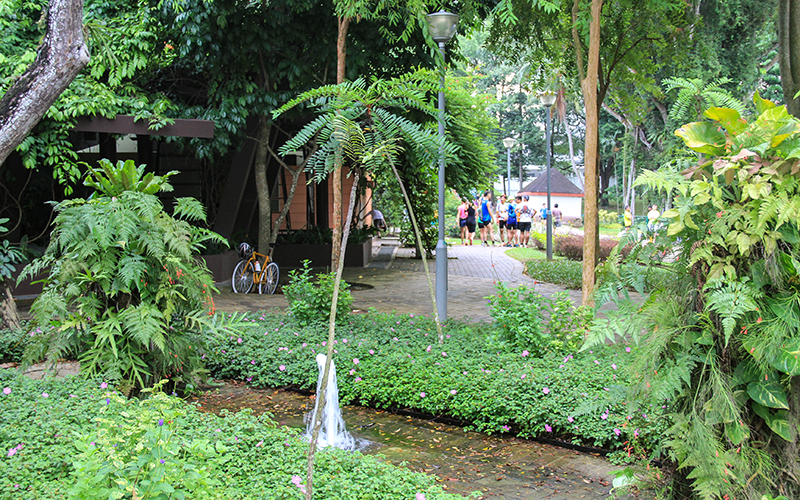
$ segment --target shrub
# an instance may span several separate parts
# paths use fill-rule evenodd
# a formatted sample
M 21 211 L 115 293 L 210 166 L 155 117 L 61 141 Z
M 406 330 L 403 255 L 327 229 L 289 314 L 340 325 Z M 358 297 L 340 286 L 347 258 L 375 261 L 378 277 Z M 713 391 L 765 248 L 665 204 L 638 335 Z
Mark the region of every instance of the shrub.
M 191 225 L 205 220 L 203 205 L 191 198 L 178 198 L 172 215 L 166 214 L 156 192 L 171 189 L 166 178 L 144 173 L 144 166 L 135 167 L 131 160 L 114 165 L 101 159 L 101 169 L 90 168 L 85 185 L 97 189 L 89 199 L 71 199 L 57 204 L 51 241 L 43 256 L 26 267 L 19 279 L 49 270 L 42 293 L 31 308 L 35 323 L 47 338 L 46 349 L 30 349 L 26 355 L 28 362 L 46 356 L 51 362 L 70 352 L 79 352 L 82 371 L 116 381 L 124 380 L 131 386 L 144 387 L 170 374 L 198 372 L 202 365 L 197 350 L 193 348 L 191 335 L 204 326 L 220 328 L 220 321 L 211 321 L 213 280 L 204 263 L 196 257 L 206 241 L 225 241 L 213 232 Z
M 553 250 L 555 255 L 562 256 L 570 260 L 574 260 L 579 261 L 583 259 L 583 244 L 584 240 L 583 236 L 571 235 L 560 235 L 555 237 Z M 608 238 L 601 238 L 598 250 L 599 258 L 602 262 L 608 258 L 612 250 L 619 242 Z
M 290 283 L 283 287 L 283 292 L 289 304 L 289 312 L 303 324 L 328 321 L 332 303 L 332 297 L 335 284 L 335 273 L 321 273 L 316 276 L 316 283 L 313 282 L 312 270 L 309 266 L 309 260 L 304 260 L 302 269 L 289 271 Z M 349 284 L 341 280 L 337 302 L 336 319 L 340 320 L 351 312 L 352 296 L 349 290 Z
M 598 211 L 599 224 L 603 226 L 615 225 L 615 224 L 619 226 L 620 222 L 619 216 L 616 212 L 612 211 L 602 210 Z
M 558 260 L 548 261 L 544 259 L 530 260 L 525 263 L 526 274 L 535 280 L 564 286 L 570 289 L 580 290 L 582 286 L 582 266 L 581 262 L 566 260 Z
M 123 398 L 109 387 L 80 378 L 34 381 L 5 371 L 0 374 L 0 387 L 8 389 L 8 394 L 0 393 L 3 409 L 0 413 L 0 450 L 4 451 L 0 465 L 0 498 L 27 500 L 43 498 L 136 498 L 152 500 L 164 498 L 272 498 L 285 499 L 301 497 L 300 488 L 293 483 L 294 474 L 305 480 L 307 443 L 300 439 L 297 432 L 278 426 L 266 416 L 256 417 L 247 411 L 219 416 L 199 412 L 193 405 L 158 392 L 143 400 Z M 428 499 L 453 500 L 460 498 L 443 492 L 430 477 L 382 463 L 373 457 L 328 448 L 318 450 L 315 468 L 315 498 L 378 498 L 390 500 L 406 500 L 423 491 Z
M 577 311 L 566 294 L 557 294 L 550 298 L 545 298 L 532 287 L 522 285 L 511 289 L 503 282 L 496 284 L 497 294 L 489 297 L 490 305 L 490 314 L 494 320 L 495 325 L 510 345 L 529 351 L 533 356 L 540 356 L 547 352 L 572 352 L 578 348 L 583 340 L 583 335 L 591 318 Z
M 530 232 L 530 241 L 532 245 L 536 248 L 540 250 L 546 250 L 546 234 L 542 233 L 534 232 Z
M 489 433 L 515 432 L 525 436 L 559 436 L 577 443 L 614 448 L 623 446 L 625 439 L 614 430 L 629 428 L 636 429 L 643 448 L 651 450 L 657 447 L 666 422 L 659 420 L 662 402 L 641 401 L 647 409 L 643 414 L 628 415 L 625 398 L 628 381 L 623 368 L 631 355 L 622 348 L 603 348 L 577 355 L 549 353 L 540 358 L 502 341 L 490 326 L 465 324 L 450 320 L 444 327 L 444 345 L 437 345 L 435 324 L 431 318 L 372 314 L 350 315 L 348 323 L 339 328 L 335 348 L 341 402 L 368 405 L 379 408 L 403 407 L 434 415 L 446 415 L 463 421 L 472 428 Z M 326 349 L 325 332 L 313 326 L 304 326 L 284 316 L 263 315 L 251 317 L 241 339 L 217 336 L 208 340 L 208 366 L 216 378 L 246 379 L 257 386 L 315 388 L 317 376 L 315 356 Z

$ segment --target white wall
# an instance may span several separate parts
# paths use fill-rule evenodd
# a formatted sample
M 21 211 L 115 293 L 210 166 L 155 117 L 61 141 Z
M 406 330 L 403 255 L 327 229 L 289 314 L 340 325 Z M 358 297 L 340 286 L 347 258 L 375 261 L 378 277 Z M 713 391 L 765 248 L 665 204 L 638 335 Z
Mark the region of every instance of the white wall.
M 551 210 L 554 209 L 554 205 L 558 204 L 564 218 L 577 218 L 581 217 L 582 211 L 582 202 L 583 198 L 579 197 L 571 197 L 551 195 Z M 529 204 L 538 211 L 546 201 L 546 195 L 535 195 L 530 197 Z

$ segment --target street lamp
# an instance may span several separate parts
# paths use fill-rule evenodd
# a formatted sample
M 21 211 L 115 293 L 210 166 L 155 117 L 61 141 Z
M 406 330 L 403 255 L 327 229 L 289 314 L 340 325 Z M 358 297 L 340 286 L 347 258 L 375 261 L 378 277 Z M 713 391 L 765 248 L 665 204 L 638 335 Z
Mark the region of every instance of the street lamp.
M 508 187 L 507 196 L 511 197 L 511 162 L 510 151 L 514 146 L 516 142 L 515 138 L 508 137 L 502 140 L 503 144 L 507 150 L 507 183 Z
M 439 152 L 438 187 L 438 240 L 436 248 L 436 283 L 435 292 L 438 318 L 441 323 L 447 319 L 447 249 L 445 239 L 445 156 L 444 152 L 445 132 L 445 102 L 444 97 L 445 75 L 445 45 L 455 34 L 459 16 L 442 10 L 426 16 L 430 34 L 438 44 L 442 62 L 440 85 L 438 97 L 438 123 L 440 143 Z
M 547 190 L 546 236 L 546 254 L 547 260 L 552 260 L 553 256 L 552 244 L 553 236 L 553 229 L 551 209 L 551 193 L 550 176 L 551 158 L 550 135 L 551 107 L 556 103 L 556 94 L 550 91 L 546 91 L 539 96 L 546 109 L 546 168 Z

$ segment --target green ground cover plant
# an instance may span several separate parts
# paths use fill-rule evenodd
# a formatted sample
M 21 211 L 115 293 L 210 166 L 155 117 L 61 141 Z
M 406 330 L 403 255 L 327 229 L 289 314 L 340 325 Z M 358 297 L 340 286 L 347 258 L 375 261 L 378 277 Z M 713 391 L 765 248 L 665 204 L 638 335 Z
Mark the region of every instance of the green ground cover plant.
M 571 289 L 577 290 L 581 289 L 582 283 L 582 265 L 580 261 L 560 260 L 562 259 L 549 261 L 543 259 L 541 260 L 530 260 L 525 263 L 525 273 L 536 281 L 561 285 Z
M 307 445 L 296 431 L 278 427 L 267 415 L 257 417 L 246 411 L 216 415 L 203 413 L 181 399 L 157 391 L 144 393 L 145 398 L 125 398 L 105 383 L 78 377 L 59 380 L 33 381 L 9 371 L 0 373 L 0 451 L 0 498 L 27 500 L 54 498 L 88 499 L 131 498 L 150 500 L 174 498 L 233 499 L 267 498 L 285 500 L 303 498 Z M 334 449 L 318 451 L 314 487 L 319 498 L 349 500 L 358 498 L 452 500 L 460 497 L 443 492 L 430 477 L 382 463 L 376 458 Z
M 490 433 L 517 433 L 523 436 L 556 436 L 588 445 L 625 450 L 627 441 L 638 440 L 644 450 L 656 448 L 665 423 L 659 416 L 663 410 L 660 401 L 642 413 L 629 414 L 624 396 L 629 381 L 622 368 L 630 354 L 628 347 L 603 348 L 581 354 L 550 354 L 538 359 L 527 350 L 512 347 L 488 326 L 447 322 L 443 345 L 437 345 L 435 327 L 431 318 L 370 313 L 350 316 L 348 323 L 340 326 L 334 350 L 341 401 L 381 408 L 406 408 L 433 415 L 443 415 L 461 420 L 475 429 Z M 327 349 L 325 333 L 318 328 L 304 326 L 285 316 L 262 314 L 248 316 L 240 336 L 217 336 L 208 340 L 206 356 L 207 367 L 215 377 L 241 379 L 258 386 L 314 389 L 317 379 L 316 354 Z

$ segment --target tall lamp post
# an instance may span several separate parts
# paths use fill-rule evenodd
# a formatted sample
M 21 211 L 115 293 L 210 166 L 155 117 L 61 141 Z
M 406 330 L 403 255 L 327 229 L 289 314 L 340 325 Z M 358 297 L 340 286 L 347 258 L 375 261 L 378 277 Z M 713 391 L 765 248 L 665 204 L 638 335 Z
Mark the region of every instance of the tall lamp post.
M 507 183 L 508 189 L 506 194 L 510 197 L 511 195 L 511 159 L 510 154 L 511 148 L 513 148 L 516 142 L 515 138 L 508 137 L 502 140 L 504 146 L 507 150 Z
M 553 228 L 551 208 L 551 190 L 550 179 L 551 157 L 550 125 L 551 123 L 551 107 L 556 103 L 556 94 L 550 91 L 546 91 L 540 95 L 541 102 L 546 106 L 546 169 L 547 193 L 546 236 L 546 254 L 547 260 L 552 260 L 553 256 L 552 244 L 553 236 Z
M 429 31 L 434 41 L 438 43 L 442 64 L 440 86 L 438 97 L 438 124 L 440 141 L 438 179 L 438 241 L 436 247 L 436 278 L 435 291 L 438 320 L 443 323 L 447 318 L 447 249 L 445 241 L 445 157 L 444 152 L 445 130 L 445 101 L 444 97 L 445 75 L 445 45 L 455 34 L 459 16 L 442 10 L 441 11 L 426 15 Z

